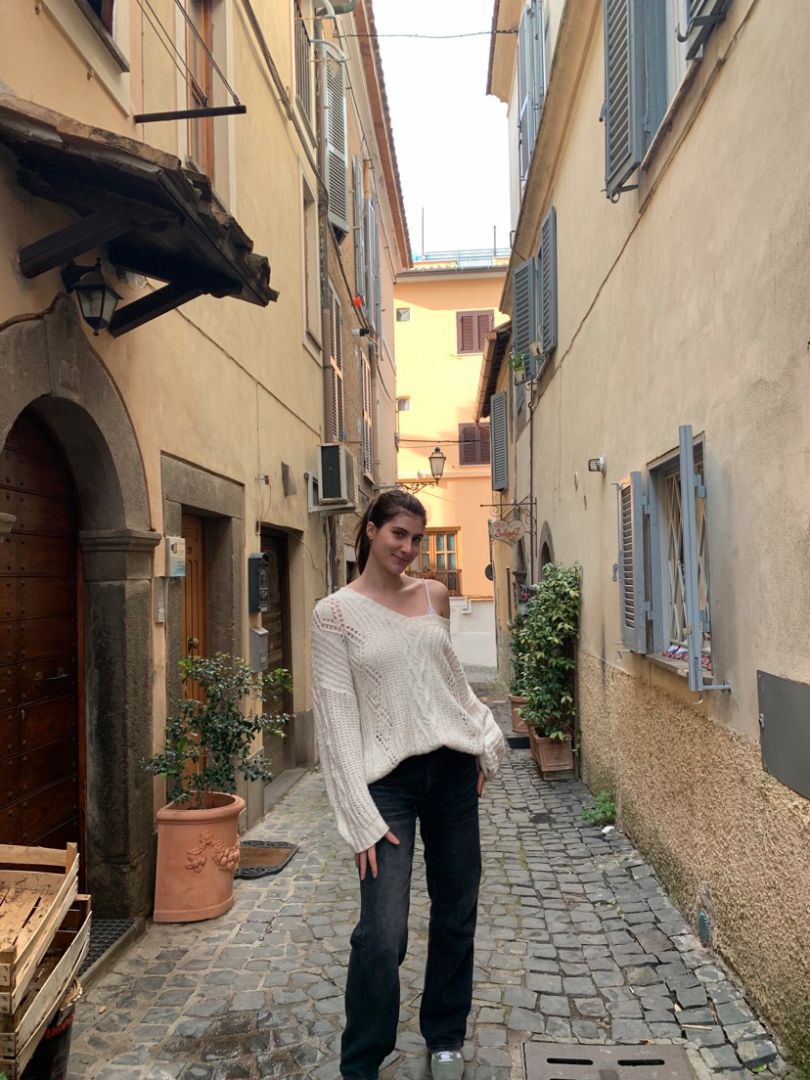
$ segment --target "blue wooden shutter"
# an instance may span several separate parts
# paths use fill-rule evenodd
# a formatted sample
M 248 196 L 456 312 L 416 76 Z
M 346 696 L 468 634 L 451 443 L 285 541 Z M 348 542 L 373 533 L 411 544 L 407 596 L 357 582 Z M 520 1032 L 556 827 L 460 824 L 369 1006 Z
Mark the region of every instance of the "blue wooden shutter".
M 328 201 L 328 214 L 330 223 L 344 233 L 349 231 L 348 154 L 346 124 L 345 75 L 344 64 L 328 56 L 325 62 L 326 115 L 326 162 Z
M 544 46 L 542 6 L 540 0 L 529 0 L 524 9 L 518 28 L 518 112 L 520 171 L 520 178 L 524 182 L 528 174 L 532 153 L 539 128 L 545 93 Z
M 646 631 L 646 610 L 644 586 L 645 578 L 644 555 L 643 508 L 644 499 L 641 474 L 634 472 L 619 485 L 619 553 L 620 619 L 623 645 L 632 651 L 642 653 L 647 652 Z
M 628 178 L 641 162 L 643 141 L 641 97 L 642 45 L 641 0 L 604 0 L 605 78 L 605 145 L 606 155 L 605 174 L 606 194 L 613 199 L 622 190 Z
M 528 259 L 514 269 L 512 287 L 513 298 L 512 309 L 512 350 L 513 356 L 529 357 L 538 339 L 538 326 L 536 300 L 536 264 L 534 259 Z
M 541 232 L 539 290 L 540 294 L 540 346 L 543 356 L 547 358 L 556 347 L 557 343 L 557 254 L 556 231 L 556 208 L 551 207 L 542 222 Z
M 363 184 L 363 164 L 360 158 L 354 157 L 352 165 L 352 191 L 353 213 L 354 254 L 355 264 L 355 289 L 365 305 L 367 301 L 367 286 L 365 242 L 364 197 Z
M 679 429 L 681 504 L 681 518 L 684 586 L 687 627 L 687 638 L 690 690 L 703 690 L 702 649 L 703 628 L 708 614 L 700 609 L 698 570 L 699 559 L 697 529 L 696 502 L 697 489 L 702 486 L 702 477 L 695 471 L 692 426 L 683 424 Z
M 490 457 L 491 461 L 492 489 L 496 491 L 505 491 L 508 487 L 508 464 L 507 397 L 506 393 L 502 392 L 490 396 L 490 428 L 491 448 Z

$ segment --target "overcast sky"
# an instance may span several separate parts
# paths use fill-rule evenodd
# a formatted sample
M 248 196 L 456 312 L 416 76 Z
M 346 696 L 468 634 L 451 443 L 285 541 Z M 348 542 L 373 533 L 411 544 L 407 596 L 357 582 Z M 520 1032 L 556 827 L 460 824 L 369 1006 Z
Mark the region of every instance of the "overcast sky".
M 494 225 L 499 248 L 508 246 L 509 223 L 506 106 L 485 94 L 493 0 L 373 0 L 412 249 L 418 253 L 422 245 L 421 212 L 425 211 L 424 245 L 426 250 L 492 247 Z M 483 36 L 443 40 L 385 37 L 394 34 L 458 34 L 486 30 Z

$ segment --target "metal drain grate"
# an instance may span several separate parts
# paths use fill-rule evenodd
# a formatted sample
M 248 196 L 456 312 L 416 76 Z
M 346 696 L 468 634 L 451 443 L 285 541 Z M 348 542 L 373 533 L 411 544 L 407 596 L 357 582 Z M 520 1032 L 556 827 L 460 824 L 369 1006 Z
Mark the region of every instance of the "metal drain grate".
M 683 1047 L 671 1045 L 627 1046 L 604 1046 L 524 1042 L 523 1047 L 526 1080 L 696 1080 Z
M 80 976 L 85 972 L 119 940 L 134 924 L 134 919 L 100 919 L 93 917 L 91 921 L 90 940 L 88 951 L 84 962 L 79 972 Z

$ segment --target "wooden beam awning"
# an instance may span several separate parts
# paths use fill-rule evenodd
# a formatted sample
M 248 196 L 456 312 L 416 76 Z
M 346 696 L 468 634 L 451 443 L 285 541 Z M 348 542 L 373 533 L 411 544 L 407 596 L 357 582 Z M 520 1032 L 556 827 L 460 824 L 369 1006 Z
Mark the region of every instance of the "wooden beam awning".
M 252 253 L 253 243 L 234 219 L 215 202 L 208 177 L 183 168 L 177 157 L 116 133 L 92 127 L 9 94 L 0 94 L 0 139 L 18 158 L 20 184 L 33 194 L 70 208 L 79 219 L 20 249 L 20 271 L 29 279 L 105 244 L 110 262 L 119 268 L 166 282 L 165 286 L 117 310 L 109 329 L 116 337 L 199 295 L 230 296 L 263 306 L 277 299 L 279 293 L 271 287 L 269 259 Z

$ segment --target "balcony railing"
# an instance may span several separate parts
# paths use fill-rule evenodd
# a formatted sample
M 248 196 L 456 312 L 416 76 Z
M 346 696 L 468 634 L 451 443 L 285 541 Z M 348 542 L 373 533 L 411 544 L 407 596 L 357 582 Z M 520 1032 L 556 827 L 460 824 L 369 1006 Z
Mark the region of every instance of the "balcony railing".
M 420 578 L 440 581 L 446 586 L 451 596 L 458 596 L 462 595 L 461 577 L 461 570 L 455 570 L 447 571 L 425 570 L 420 571 L 412 568 L 409 571 L 410 576 Z
M 489 268 L 507 265 L 511 254 L 510 248 L 489 248 L 485 249 L 466 249 L 431 251 L 412 255 L 414 269 L 432 269 L 448 267 L 454 269 Z

